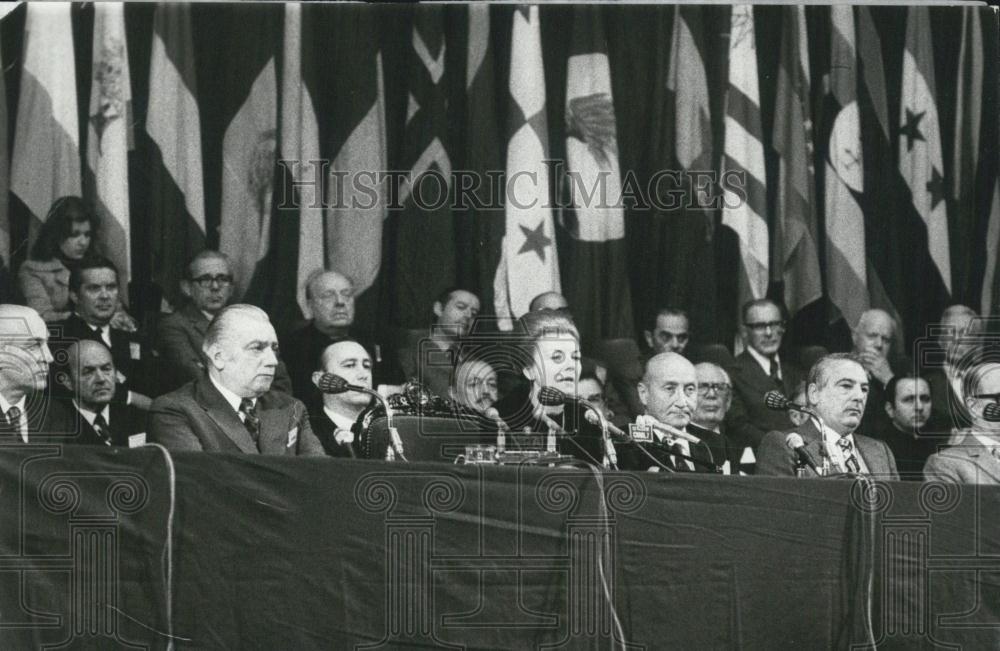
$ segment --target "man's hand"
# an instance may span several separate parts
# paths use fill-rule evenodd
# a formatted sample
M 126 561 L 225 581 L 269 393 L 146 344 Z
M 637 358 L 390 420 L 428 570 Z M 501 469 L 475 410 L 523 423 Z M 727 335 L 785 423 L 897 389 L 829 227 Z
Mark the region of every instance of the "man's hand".
M 112 317 L 109 325 L 113 329 L 128 332 L 136 332 L 138 329 L 137 321 L 123 310 L 119 309 Z
M 152 399 L 146 395 L 129 390 L 127 404 L 131 405 L 143 411 L 148 411 L 152 403 Z
M 867 351 L 859 354 L 862 363 L 868 373 L 884 385 L 892 378 L 894 374 L 886 358 L 873 352 Z

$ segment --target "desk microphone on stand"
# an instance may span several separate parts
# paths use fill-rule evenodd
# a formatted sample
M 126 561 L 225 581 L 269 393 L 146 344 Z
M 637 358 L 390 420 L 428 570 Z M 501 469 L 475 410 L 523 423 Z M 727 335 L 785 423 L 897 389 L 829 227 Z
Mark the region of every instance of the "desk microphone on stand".
M 324 371 L 315 383 L 321 392 L 331 394 L 337 394 L 351 391 L 364 393 L 373 397 L 380 403 L 385 411 L 391 446 L 387 452 L 387 460 L 391 459 L 391 453 L 398 457 L 403 461 L 408 461 L 405 456 L 401 439 L 397 429 L 394 424 L 394 414 L 386 399 L 376 391 L 366 387 L 350 384 L 344 377 Z

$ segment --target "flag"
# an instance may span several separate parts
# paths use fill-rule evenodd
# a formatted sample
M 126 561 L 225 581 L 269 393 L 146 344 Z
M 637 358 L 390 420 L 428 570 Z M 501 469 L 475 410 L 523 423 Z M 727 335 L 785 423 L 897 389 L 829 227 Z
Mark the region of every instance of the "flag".
M 947 190 L 945 185 L 940 134 L 936 104 L 936 88 L 934 74 L 934 57 L 929 12 L 926 7 L 909 7 L 903 65 L 900 116 L 899 162 L 901 174 L 910 190 L 914 207 L 926 225 L 930 255 L 946 288 L 951 291 L 951 270 L 947 216 Z
M 995 316 L 1000 306 L 1000 274 L 997 269 L 998 259 L 998 252 L 1000 252 L 1000 177 L 995 181 L 986 236 L 986 251 L 987 257 L 981 295 L 981 315 L 986 316 Z
M 869 306 L 867 279 L 864 216 L 855 194 L 863 192 L 864 175 L 859 113 L 856 94 L 857 76 L 854 17 L 850 6 L 832 6 L 831 10 L 831 57 L 829 78 L 831 123 L 827 158 L 825 165 L 826 264 L 828 294 L 833 305 L 851 327 L 856 325 L 861 315 Z
M 10 163 L 9 156 L 7 99 L 5 75 L 0 75 L 0 264 L 10 269 L 12 268 L 11 251 L 11 233 L 9 207 L 10 173 Z
M 509 320 L 527 313 L 531 299 L 544 292 L 561 290 L 553 217 L 550 209 L 549 172 L 544 161 L 548 158 L 548 135 L 545 100 L 546 96 L 538 6 L 517 6 L 513 16 L 509 86 L 510 100 L 508 116 L 508 148 L 506 166 L 507 193 L 505 214 L 506 228 L 502 246 L 503 252 L 494 280 L 494 305 L 502 327 L 509 326 Z
M 378 15 L 374 7 L 359 5 L 338 6 L 335 13 L 336 29 L 330 44 L 331 53 L 339 66 L 320 84 L 331 96 L 328 102 L 320 100 L 321 114 L 336 118 L 329 126 L 331 132 L 327 139 L 333 163 L 327 187 L 326 254 L 327 267 L 336 269 L 352 278 L 356 294 L 361 294 L 373 285 L 381 267 L 383 223 L 387 215 L 385 178 L 376 178 L 376 173 L 387 169 L 387 147 L 382 53 L 376 37 Z
M 772 138 L 774 149 L 779 154 L 778 187 L 774 226 L 772 279 L 784 281 L 785 302 L 791 315 L 823 295 L 816 242 L 816 217 L 815 213 L 809 55 L 804 6 L 783 8 L 781 52 L 778 74 Z
M 88 119 L 87 159 L 88 163 L 88 193 L 102 219 L 102 227 L 99 233 L 102 249 L 117 267 L 121 286 L 127 290 L 131 271 L 128 154 L 133 144 L 133 122 L 131 108 L 131 90 L 123 2 L 95 3 L 91 92 Z M 128 299 L 126 290 L 122 299 Z
M 155 9 L 150 75 L 149 103 L 146 121 L 146 130 L 152 142 L 151 154 L 152 158 L 148 212 L 152 233 L 152 274 L 166 295 L 176 304 L 178 283 L 185 275 L 187 262 L 197 252 L 204 248 L 206 228 L 199 110 L 196 97 L 197 90 L 190 20 L 190 6 L 181 4 L 160 4 Z
M 949 208 L 950 249 L 952 265 L 953 297 L 956 302 L 963 302 L 978 272 L 974 265 L 982 257 L 976 254 L 977 227 L 980 221 L 982 190 L 976 191 L 983 127 L 982 117 L 983 101 L 984 59 L 981 7 L 964 7 L 960 9 L 963 15 L 957 69 L 953 163 L 951 169 L 951 195 L 953 202 Z M 982 291 L 988 291 L 985 284 Z M 987 240 L 988 247 L 992 240 Z
M 27 3 L 20 86 L 11 170 L 10 189 L 27 207 L 32 217 L 30 229 L 33 238 L 55 199 L 67 195 L 81 195 L 81 178 L 78 117 L 73 40 L 70 12 L 71 6 L 67 3 Z
M 632 310 L 626 266 L 624 209 L 621 202 L 621 183 L 618 154 L 618 143 L 605 32 L 598 6 L 576 6 L 573 13 L 571 47 L 567 73 L 566 118 L 567 186 L 572 204 L 563 212 L 564 224 L 571 237 L 560 261 L 573 273 L 565 274 L 565 293 L 584 341 L 633 337 Z
M 503 171 L 503 146 L 499 129 L 494 69 L 494 41 L 491 28 L 490 4 L 467 4 L 468 17 L 466 60 L 466 106 L 464 124 L 464 159 L 462 168 L 478 180 L 479 187 L 472 192 L 478 202 L 470 201 L 462 222 L 473 232 L 468 246 L 474 267 L 466 274 L 460 269 L 461 276 L 475 278 L 475 290 L 484 307 L 494 305 L 493 279 L 501 257 L 501 244 L 505 228 L 502 200 L 493 194 L 490 187 L 490 175 Z
M 319 130 L 311 92 L 311 78 L 318 45 L 310 22 L 303 21 L 304 10 L 311 14 L 324 7 L 303 7 L 301 3 L 286 3 L 284 7 L 284 50 L 282 91 L 280 157 L 293 185 L 290 211 L 298 216 L 298 248 L 296 252 L 296 300 L 302 313 L 307 314 L 308 310 L 305 294 L 305 281 L 310 273 L 324 266 L 324 253 L 322 169 L 315 163 L 320 160 Z
M 401 184 L 399 200 L 402 209 L 394 216 L 396 237 L 394 323 L 412 328 L 426 325 L 428 309 L 440 292 L 456 283 L 455 225 L 451 213 L 450 194 L 452 167 L 448 143 L 447 74 L 445 63 L 446 48 L 443 7 L 426 5 L 417 7 L 414 15 L 409 62 L 407 112 L 403 138 L 403 161 L 409 177 Z M 433 263 L 428 264 L 428 251 L 434 251 Z
M 239 24 L 219 35 L 219 50 L 224 53 L 222 83 L 226 86 L 218 108 L 224 117 L 223 155 L 221 194 L 220 248 L 230 259 L 235 282 L 234 296 L 241 300 L 256 274 L 273 272 L 260 266 L 270 247 L 272 204 L 277 137 L 277 87 L 276 58 L 280 36 L 280 9 L 273 5 L 263 5 L 252 11 L 240 13 Z
M 740 197 L 730 189 L 725 189 L 722 223 L 734 231 L 738 237 L 742 263 L 739 278 L 739 303 L 766 296 L 769 279 L 769 240 L 766 199 L 766 184 L 753 13 L 752 5 L 737 5 L 732 8 L 729 53 L 729 83 L 726 96 L 723 175 L 737 173 L 743 182 L 744 196 Z

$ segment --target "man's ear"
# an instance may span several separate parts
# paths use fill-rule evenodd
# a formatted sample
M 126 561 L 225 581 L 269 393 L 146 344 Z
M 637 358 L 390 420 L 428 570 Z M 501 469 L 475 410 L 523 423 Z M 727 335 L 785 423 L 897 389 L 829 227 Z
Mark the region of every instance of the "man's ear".
M 648 389 L 644 381 L 640 381 L 637 386 L 637 390 L 640 401 L 644 407 L 647 406 L 648 394 Z
M 319 382 L 323 375 L 323 371 L 314 371 L 311 376 L 311 380 L 315 386 L 319 387 Z
M 217 344 L 213 344 L 203 351 L 209 365 L 217 370 L 223 370 L 225 363 L 222 352 L 222 347 Z
M 433 311 L 436 317 L 440 317 L 443 312 L 443 305 L 439 301 L 435 301 L 433 305 Z
M 817 404 L 816 397 L 818 393 L 819 389 L 817 383 L 811 383 L 807 386 L 806 397 L 808 405 L 813 405 Z
M 884 409 L 886 413 L 890 419 L 894 418 L 895 408 L 894 410 L 893 404 L 888 401 L 884 403 Z
M 644 330 L 643 332 L 645 340 L 647 345 L 650 349 L 654 349 L 653 337 L 652 332 L 648 330 Z
M 192 297 L 191 288 L 191 282 L 185 279 L 181 279 L 179 283 L 180 288 L 182 293 L 185 297 L 189 299 Z

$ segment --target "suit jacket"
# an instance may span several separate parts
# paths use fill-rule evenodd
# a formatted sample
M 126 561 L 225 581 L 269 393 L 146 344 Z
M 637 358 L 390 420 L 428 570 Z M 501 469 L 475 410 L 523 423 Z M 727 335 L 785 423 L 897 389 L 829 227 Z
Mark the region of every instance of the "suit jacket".
M 258 399 L 256 409 L 260 422 L 259 449 L 233 408 L 211 382 L 206 374 L 202 377 L 154 400 L 150 412 L 149 438 L 172 450 L 285 455 L 323 455 L 323 448 L 312 431 L 304 404 L 281 391 L 270 390 Z
M 745 351 L 735 358 L 734 364 L 728 370 L 733 386 L 732 404 L 726 416 L 725 423 L 730 436 L 738 447 L 752 446 L 756 449 L 767 431 L 788 429 L 792 424 L 785 412 L 772 410 L 764 405 L 764 395 L 770 390 L 781 390 L 787 397 L 803 379 L 803 374 L 798 368 L 786 361 L 787 355 L 782 355 L 781 362 L 782 385 L 778 385 L 764 370 L 752 356 L 749 351 Z
M 324 412 L 320 411 L 316 416 L 311 417 L 310 422 L 314 433 L 320 442 L 326 454 L 333 457 L 341 457 L 354 458 L 359 456 L 356 451 L 354 443 L 348 444 L 343 444 L 336 441 L 335 436 L 336 426 Z M 355 431 L 355 442 L 357 442 L 357 431 Z
M 166 367 L 161 383 L 166 390 L 173 390 L 190 381 L 198 379 L 205 373 L 206 367 L 202 346 L 210 321 L 193 303 L 189 302 L 171 314 L 163 315 L 158 325 L 155 343 L 155 348 Z M 271 388 L 291 394 L 292 387 L 285 364 L 280 359 Z
M 927 481 L 940 480 L 957 483 L 995 485 L 1000 485 L 1000 459 L 992 455 L 989 449 L 971 434 L 967 434 L 955 445 L 930 456 L 924 468 L 924 476 Z
M 58 400 L 61 408 L 55 411 L 50 418 L 50 423 L 59 430 L 68 434 L 65 443 L 92 445 L 105 445 L 104 441 L 96 432 L 83 415 L 70 400 Z M 112 446 L 129 447 L 129 436 L 146 431 L 146 412 L 126 404 L 110 403 L 109 428 Z
M 64 402 L 53 398 L 50 392 L 43 394 L 29 395 L 25 405 L 28 421 L 28 444 L 64 443 L 76 434 L 76 428 L 68 425 L 72 420 L 72 416 L 68 414 Z M 0 446 L 23 444 L 23 440 L 9 427 L 0 415 Z
M 739 469 L 739 462 L 742 455 L 742 448 L 729 439 L 726 433 L 725 424 L 721 424 L 721 432 L 715 432 L 692 424 L 687 427 L 689 433 L 700 438 L 710 451 L 715 464 L 721 467 L 726 461 L 730 461 L 730 472 L 736 475 Z
M 142 358 L 133 360 L 132 348 L 139 345 L 138 339 L 133 334 L 111 328 L 109 332 L 111 341 L 110 349 L 116 370 L 125 377 L 125 383 L 117 383 L 115 397 L 115 402 L 125 403 L 129 389 L 144 393 L 150 393 L 140 372 Z M 95 331 L 78 315 L 74 313 L 64 320 L 53 324 L 50 328 L 54 335 L 50 343 L 53 349 L 53 353 L 58 361 L 60 355 L 56 352 L 67 350 L 73 342 L 81 340 L 92 340 L 106 345 L 99 333 Z M 67 372 L 67 365 L 74 361 L 67 359 L 64 364 L 52 364 L 51 386 L 65 398 L 69 397 L 54 380 L 58 372 Z
M 821 445 L 821 435 L 813 422 L 807 421 L 801 427 L 769 432 L 763 439 L 756 454 L 756 475 L 795 476 L 796 463 L 794 453 L 784 444 L 787 433 L 796 432 L 802 436 L 806 450 L 818 464 L 822 464 Z M 854 440 L 857 452 L 863 460 L 870 474 L 894 480 L 900 479 L 894 458 L 886 443 L 854 433 Z M 806 476 L 816 476 L 811 469 L 807 468 L 803 471 Z

